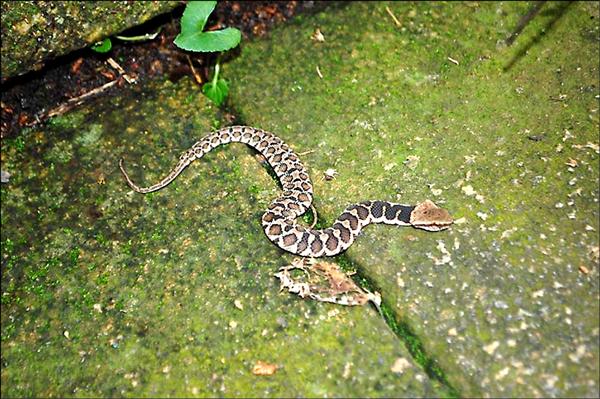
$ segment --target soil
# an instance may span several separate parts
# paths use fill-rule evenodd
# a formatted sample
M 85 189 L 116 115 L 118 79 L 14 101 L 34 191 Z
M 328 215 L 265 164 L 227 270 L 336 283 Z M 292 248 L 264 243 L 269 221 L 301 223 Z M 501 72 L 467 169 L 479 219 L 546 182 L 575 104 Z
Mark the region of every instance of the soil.
M 125 85 L 129 84 L 121 73 L 109 64 L 109 58 L 116 62 L 123 70 L 139 84 L 151 79 L 159 79 L 166 75 L 174 82 L 186 75 L 194 75 L 199 85 L 207 80 L 215 60 L 215 54 L 186 52 L 174 46 L 173 41 L 179 31 L 179 21 L 184 9 L 183 4 L 172 12 L 158 17 L 144 24 L 122 33 L 122 36 L 133 36 L 156 32 L 160 27 L 160 33 L 155 39 L 142 42 L 131 42 L 114 39 L 111 51 L 101 54 L 86 48 L 52 60 L 41 71 L 34 71 L 2 83 L 2 92 L 0 128 L 0 138 L 15 137 L 23 127 L 34 126 L 45 121 L 49 116 L 77 106 L 72 100 L 115 80 L 116 84 L 105 90 L 97 90 L 97 94 L 85 98 L 89 99 L 97 95 L 109 95 Z M 271 28 L 299 14 L 317 12 L 330 6 L 332 2 L 322 1 L 224 1 L 218 3 L 207 23 L 206 30 L 215 30 L 230 26 L 240 29 L 244 40 L 267 35 Z

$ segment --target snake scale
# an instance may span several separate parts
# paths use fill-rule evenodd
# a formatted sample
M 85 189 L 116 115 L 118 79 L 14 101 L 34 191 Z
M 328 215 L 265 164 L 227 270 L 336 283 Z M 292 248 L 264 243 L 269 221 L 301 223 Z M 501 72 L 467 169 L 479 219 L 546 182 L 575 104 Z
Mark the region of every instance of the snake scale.
M 453 221 L 447 211 L 427 200 L 415 206 L 404 205 L 380 200 L 362 202 L 348 206 L 331 227 L 323 229 L 312 229 L 297 223 L 296 219 L 311 207 L 313 196 L 313 187 L 307 170 L 293 150 L 278 137 L 271 133 L 256 128 L 245 126 L 231 126 L 213 132 L 198 141 L 180 156 L 178 163 L 161 181 L 148 187 L 140 187 L 133 182 L 126 172 L 121 158 L 119 166 L 127 182 L 132 189 L 140 193 L 149 193 L 163 188 L 173 181 L 186 167 L 219 145 L 235 142 L 245 143 L 260 152 L 266 159 L 277 175 L 284 191 L 279 197 L 272 202 L 262 217 L 262 226 L 268 238 L 281 249 L 302 256 L 311 257 L 334 256 L 346 250 L 354 241 L 364 227 L 373 223 L 380 223 L 392 225 L 409 226 L 430 231 L 438 231 L 448 228 Z

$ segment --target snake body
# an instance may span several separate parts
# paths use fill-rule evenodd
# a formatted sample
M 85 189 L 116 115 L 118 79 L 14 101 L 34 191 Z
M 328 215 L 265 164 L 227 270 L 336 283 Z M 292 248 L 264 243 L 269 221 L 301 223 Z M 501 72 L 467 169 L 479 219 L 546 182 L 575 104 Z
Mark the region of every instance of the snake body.
M 298 223 L 296 219 L 308 210 L 313 200 L 313 187 L 307 170 L 293 150 L 278 137 L 271 133 L 256 128 L 245 126 L 231 126 L 211 133 L 199 140 L 180 156 L 178 163 L 161 181 L 148 187 L 140 187 L 133 182 L 125 171 L 122 159 L 119 166 L 127 182 L 132 189 L 140 193 L 147 193 L 159 190 L 171 183 L 186 167 L 219 145 L 235 142 L 245 143 L 260 152 L 266 159 L 275 172 L 282 185 L 283 193 L 272 202 L 262 217 L 262 226 L 268 238 L 281 249 L 302 256 L 311 257 L 334 256 L 346 250 L 354 241 L 364 227 L 373 223 L 380 223 L 392 225 L 411 226 L 431 231 L 438 231 L 449 227 L 453 221 L 448 212 L 427 200 L 415 206 L 405 205 L 383 201 L 367 201 L 348 206 L 331 227 L 323 229 L 308 228 Z

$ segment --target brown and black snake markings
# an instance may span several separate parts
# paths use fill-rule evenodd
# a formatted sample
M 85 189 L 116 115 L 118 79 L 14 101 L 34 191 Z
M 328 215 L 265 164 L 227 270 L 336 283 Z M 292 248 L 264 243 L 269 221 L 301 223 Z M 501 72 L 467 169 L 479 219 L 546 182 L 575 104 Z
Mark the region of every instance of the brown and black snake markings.
M 312 229 L 298 224 L 296 219 L 308 210 L 313 200 L 313 187 L 307 171 L 295 153 L 279 138 L 271 133 L 256 128 L 245 126 L 233 126 L 218 130 L 204 137 L 181 155 L 177 164 L 163 180 L 148 187 L 140 187 L 133 182 L 125 171 L 121 160 L 119 166 L 130 187 L 138 193 L 149 193 L 163 188 L 173 181 L 190 163 L 204 155 L 219 145 L 234 142 L 244 143 L 258 150 L 267 160 L 281 182 L 284 192 L 272 202 L 262 217 L 262 226 L 268 238 L 279 247 L 289 252 L 302 256 L 311 257 L 334 256 L 346 250 L 354 241 L 364 227 L 373 223 L 379 223 L 403 226 L 410 226 L 430 231 L 439 231 L 447 228 L 454 222 L 447 211 L 427 200 L 415 206 L 404 205 L 385 201 L 367 201 L 349 206 L 328 229 Z

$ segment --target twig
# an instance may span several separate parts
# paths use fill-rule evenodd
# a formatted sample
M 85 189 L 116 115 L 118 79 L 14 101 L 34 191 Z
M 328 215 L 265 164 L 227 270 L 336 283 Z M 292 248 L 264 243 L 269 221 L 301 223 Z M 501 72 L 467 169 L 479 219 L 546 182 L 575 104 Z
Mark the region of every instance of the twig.
M 189 55 L 186 54 L 186 57 L 190 66 L 192 73 L 195 79 L 199 85 L 202 85 L 203 83 L 202 78 L 197 72 L 194 67 L 191 59 Z
M 95 95 L 104 91 L 118 83 L 120 77 L 114 80 L 81 95 L 70 99 L 66 102 L 53 109 L 49 111 L 44 115 L 39 116 L 40 119 L 43 119 L 63 114 L 68 111 L 83 103 L 85 99 L 91 96 Z
M 457 65 L 459 65 L 459 62 L 456 60 L 448 56 L 447 59 L 453 63 Z
M 117 78 L 99 87 L 93 89 L 79 96 L 69 99 L 64 103 L 52 109 L 45 113 L 43 112 L 35 115 L 35 121 L 30 126 L 40 122 L 48 118 L 64 114 L 65 113 L 80 105 L 88 98 L 103 92 L 115 85 L 123 78 L 130 84 L 136 83 L 136 79 L 127 74 L 125 71 L 113 58 L 109 57 L 107 60 L 108 64 L 120 74 L 119 78 Z
M 109 57 L 107 60 L 110 66 L 117 70 L 122 77 L 128 82 L 126 83 L 132 84 L 136 82 L 136 79 L 128 75 L 125 71 L 113 58 Z
M 318 65 L 317 64 L 316 69 L 317 73 L 320 78 L 323 79 L 323 76 L 320 70 Z
M 390 15 L 394 22 L 397 27 L 401 27 L 402 25 L 400 22 L 393 13 L 390 9 L 390 8 L 386 6 L 385 8 L 388 14 Z
M 160 32 L 162 28 L 159 27 L 159 28 L 156 32 L 152 33 L 148 33 L 143 35 L 133 36 L 128 36 L 130 37 L 125 36 L 115 35 L 115 39 L 116 38 L 123 41 L 129 41 L 133 42 L 138 41 L 152 40 L 156 38 Z

